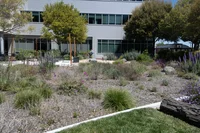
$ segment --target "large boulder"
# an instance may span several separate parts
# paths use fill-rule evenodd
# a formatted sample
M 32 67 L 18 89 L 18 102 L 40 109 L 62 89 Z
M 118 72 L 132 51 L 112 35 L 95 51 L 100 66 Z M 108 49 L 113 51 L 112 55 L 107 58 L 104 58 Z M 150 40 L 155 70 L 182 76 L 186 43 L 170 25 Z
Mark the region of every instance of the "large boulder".
M 173 67 L 169 66 L 165 66 L 163 70 L 166 74 L 170 75 L 171 74 L 175 74 L 176 72 L 176 71 Z
M 165 99 L 161 102 L 160 111 L 161 111 L 165 113 L 173 116 L 180 119 L 185 121 L 195 126 L 200 127 L 200 106 L 198 105 L 194 105 L 186 103 L 172 99 Z

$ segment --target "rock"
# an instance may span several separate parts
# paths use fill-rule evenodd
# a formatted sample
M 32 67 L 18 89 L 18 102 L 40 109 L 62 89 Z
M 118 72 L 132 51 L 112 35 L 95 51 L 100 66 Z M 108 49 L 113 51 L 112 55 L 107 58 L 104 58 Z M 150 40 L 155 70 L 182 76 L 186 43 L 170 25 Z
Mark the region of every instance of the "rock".
M 122 58 L 123 62 L 127 62 L 127 61 L 124 57 L 123 60 Z
M 98 61 L 94 58 L 93 58 L 88 61 L 90 62 L 96 62 Z
M 169 66 L 165 66 L 163 70 L 167 75 L 174 74 L 176 73 L 176 71 L 173 67 Z
M 172 99 L 165 99 L 161 102 L 160 111 L 161 111 L 167 114 L 171 115 L 180 119 L 184 121 L 189 123 L 190 124 L 195 126 L 200 127 L 200 106 L 198 105 L 193 105 L 179 101 Z

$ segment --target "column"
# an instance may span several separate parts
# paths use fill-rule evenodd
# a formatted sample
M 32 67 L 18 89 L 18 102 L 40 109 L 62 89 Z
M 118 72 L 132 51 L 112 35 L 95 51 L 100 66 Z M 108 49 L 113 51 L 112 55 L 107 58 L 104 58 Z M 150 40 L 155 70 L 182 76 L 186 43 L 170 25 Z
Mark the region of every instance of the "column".
M 0 34 L 0 54 L 4 54 L 4 39 L 2 34 Z

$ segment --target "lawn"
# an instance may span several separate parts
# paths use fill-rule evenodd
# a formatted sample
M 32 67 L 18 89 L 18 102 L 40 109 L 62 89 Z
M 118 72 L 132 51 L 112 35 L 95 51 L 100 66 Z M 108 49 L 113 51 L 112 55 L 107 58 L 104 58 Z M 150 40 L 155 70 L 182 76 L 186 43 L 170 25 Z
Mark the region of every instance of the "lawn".
M 135 110 L 131 112 L 126 113 L 115 116 L 109 118 L 105 118 L 94 122 L 91 122 L 77 126 L 77 127 L 62 131 L 59 133 L 190 133 L 196 133 L 200 132 L 200 129 L 190 125 L 178 119 L 168 115 L 164 114 L 163 113 L 153 109 L 141 109 L 139 110 Z

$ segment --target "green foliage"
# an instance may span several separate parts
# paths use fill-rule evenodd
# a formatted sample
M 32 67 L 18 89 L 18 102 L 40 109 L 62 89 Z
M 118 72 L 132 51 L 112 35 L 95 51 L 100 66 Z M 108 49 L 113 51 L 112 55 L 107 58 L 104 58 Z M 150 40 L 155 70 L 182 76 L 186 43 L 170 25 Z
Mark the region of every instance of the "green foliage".
M 155 39 L 155 37 L 159 37 L 160 32 L 158 27 L 161 20 L 164 19 L 166 14 L 169 13 L 172 8 L 172 6 L 171 4 L 164 1 L 156 0 L 150 0 L 152 1 L 147 1 L 143 2 L 141 6 L 135 9 L 132 13 L 131 19 L 127 22 L 124 28 L 126 37 L 127 39 L 131 40 L 135 38 L 146 38 L 146 37 Z
M 98 99 L 102 99 L 101 98 L 102 93 L 99 91 L 93 90 L 89 90 L 88 93 L 89 99 L 96 99 L 94 98 Z
M 150 72 L 149 70 L 148 77 L 154 77 L 161 76 L 161 72 L 158 70 L 151 70 Z
M 36 51 L 32 50 L 28 50 L 20 49 L 18 54 L 16 55 L 16 59 L 19 60 L 24 60 L 32 58 L 34 58 L 36 54 Z
M 64 57 L 64 60 L 70 60 L 70 55 L 68 54 L 66 54 L 62 57 Z
M 162 84 L 160 85 L 164 86 L 168 86 L 169 84 L 170 83 L 166 80 L 162 80 Z
M 127 91 L 119 89 L 109 89 L 105 92 L 104 101 L 103 99 L 103 104 L 104 108 L 106 108 L 107 110 L 107 108 L 111 109 L 115 111 L 119 111 L 131 108 L 132 107 L 134 107 L 134 102 L 132 97 L 130 93 Z
M 119 80 L 119 85 L 121 86 L 125 86 L 129 83 L 124 77 L 120 77 Z
M 139 85 L 141 86 L 138 86 L 139 91 L 140 90 L 144 90 L 144 86 L 143 85 Z
M 146 49 L 142 54 L 138 55 L 138 57 L 136 59 L 137 61 L 142 62 L 147 62 L 145 63 L 152 62 L 153 61 L 149 55 L 148 56 L 148 51 Z
M 68 36 L 70 33 L 71 37 L 75 38 L 76 42 L 77 42 L 81 43 L 85 41 L 87 37 L 86 34 L 87 30 L 86 26 L 86 22 L 84 18 L 85 17 L 81 17 L 79 11 L 71 5 L 65 4 L 62 0 L 61 2 L 57 2 L 53 4 L 49 4 L 45 5 L 44 11 L 42 14 L 44 22 L 43 23 L 45 27 L 42 30 L 43 37 L 54 40 L 60 42 L 65 42 L 69 40 Z
M 191 80 L 198 80 L 199 78 L 196 74 L 192 73 L 187 73 L 181 76 L 183 77 L 183 78 Z
M 184 51 L 176 51 L 178 52 L 167 50 L 161 50 L 159 51 L 158 51 L 157 55 L 157 59 L 162 59 L 166 61 L 177 60 L 179 60 L 179 57 L 183 57 L 186 52 Z
M 114 53 L 106 53 L 108 54 L 103 55 L 107 57 L 107 60 L 116 60 L 117 58 Z
M 1 105 L 4 101 L 5 103 L 5 95 L 2 93 L 0 93 L 0 103 Z
M 53 92 L 52 91 L 49 87 L 45 87 L 45 86 L 41 88 L 38 88 L 38 91 L 41 96 L 46 99 L 51 97 Z
M 34 106 L 30 107 L 29 111 L 30 110 L 29 114 L 33 116 L 38 115 L 40 115 L 41 114 L 40 109 L 41 108 L 37 106 Z
M 30 22 L 32 18 L 32 15 L 29 13 L 24 12 L 20 12 L 23 8 L 24 5 L 26 1 L 24 0 L 1 0 L 0 3 L 0 10 L 1 8 L 0 17 L 0 29 L 1 29 L 3 33 L 13 33 L 11 32 L 15 31 L 19 32 L 21 27 L 24 27 L 26 23 Z
M 153 92 L 157 92 L 157 88 L 155 87 L 153 87 L 148 91 Z
M 39 61 L 39 65 L 40 73 L 45 74 L 49 72 L 53 72 L 52 71 L 54 68 L 55 67 L 54 62 L 54 56 L 50 53 L 52 52 L 46 52 L 44 56 L 45 57 L 40 57 Z
M 123 64 L 125 62 L 121 59 L 117 59 L 119 60 L 116 60 L 112 63 L 115 64 L 117 65 L 118 64 Z
M 16 108 L 29 109 L 34 106 L 34 107 L 39 105 L 41 101 L 42 97 L 39 93 L 38 95 L 38 92 L 33 90 L 23 90 L 25 91 L 18 92 L 15 97 L 14 102 Z
M 60 57 L 61 57 L 61 53 L 60 50 L 55 49 L 51 49 L 53 50 L 48 51 L 49 54 L 55 58 Z
M 119 78 L 121 73 L 120 72 L 118 69 L 114 68 L 111 68 L 107 70 L 106 69 L 105 74 L 109 77 L 107 78 L 114 79 L 118 79 Z
M 87 89 L 85 86 L 84 87 L 82 83 L 75 81 L 67 81 L 63 83 L 58 87 L 59 94 L 66 94 L 70 96 L 71 95 L 76 95 L 84 93 L 88 90 Z
M 138 57 L 139 53 L 138 52 L 133 50 L 134 51 L 127 52 L 120 56 L 120 59 L 123 59 L 124 58 L 128 61 L 134 60 Z
M 80 115 L 76 112 L 73 113 L 73 118 L 76 118 Z

